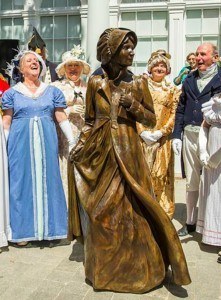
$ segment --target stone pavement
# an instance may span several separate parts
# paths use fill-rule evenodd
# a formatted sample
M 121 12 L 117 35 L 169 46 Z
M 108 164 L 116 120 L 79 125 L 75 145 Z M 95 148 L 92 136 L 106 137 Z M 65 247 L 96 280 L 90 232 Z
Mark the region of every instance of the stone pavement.
M 183 298 L 199 300 L 216 300 L 221 299 L 221 265 L 216 262 L 217 258 L 218 248 L 204 245 L 200 243 L 200 235 L 196 233 L 193 234 L 182 238 L 182 243 L 188 264 L 192 282 L 190 285 L 181 287 L 175 286 L 171 281 L 171 274 L 168 275 L 164 283 L 159 287 L 153 291 L 142 295 L 128 294 L 124 294 L 109 292 L 95 292 L 90 286 L 85 283 L 83 263 L 83 249 L 80 243 L 72 243 L 72 245 L 53 248 L 46 248 L 42 249 L 38 248 L 24 249 L 9 247 L 9 251 L 0 254 L 0 300 L 23 300 L 27 299 L 32 300 L 47 300 L 51 299 L 62 300 L 134 300 L 138 299 L 141 300 L 150 299 L 155 300 L 166 299 L 170 300 Z M 185 206 L 184 202 L 185 192 L 185 182 L 182 180 L 176 180 L 176 211 L 174 223 L 178 230 L 185 219 Z M 72 251 L 74 261 L 68 260 Z

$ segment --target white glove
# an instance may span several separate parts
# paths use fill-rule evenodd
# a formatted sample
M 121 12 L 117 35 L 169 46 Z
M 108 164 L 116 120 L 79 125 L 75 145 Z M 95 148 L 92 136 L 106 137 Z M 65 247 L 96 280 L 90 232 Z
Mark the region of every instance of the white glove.
M 157 141 L 163 136 L 162 132 L 159 130 L 155 130 L 157 131 L 152 132 L 152 138 L 156 140 Z
M 214 101 L 216 103 L 220 105 L 221 105 L 221 93 L 217 94 L 215 94 L 212 98 Z
M 72 113 L 73 111 L 73 113 L 84 114 L 85 112 L 85 110 L 83 106 L 78 104 L 74 104 L 73 107 Z
M 199 157 L 201 162 L 204 167 L 206 167 L 208 166 L 209 156 L 207 149 L 208 133 L 209 129 L 207 127 L 201 126 L 200 128 L 198 141 L 199 151 Z
M 202 105 L 202 110 L 204 118 L 206 121 L 206 122 L 210 124 L 214 122 L 220 122 L 221 118 L 221 98 L 218 96 L 221 94 L 218 94 L 214 96 L 210 99 L 211 100 L 203 104 Z
M 6 145 L 7 143 L 10 130 L 8 129 L 4 129 L 4 133 L 5 139 Z
M 72 106 L 68 106 L 65 110 L 65 111 L 67 114 L 68 115 L 71 113 L 75 113 L 83 115 L 85 112 L 85 110 L 83 106 L 81 105 L 76 104 Z
M 144 141 L 147 145 L 151 145 L 156 142 L 155 139 L 152 138 L 151 133 L 150 131 L 144 130 L 145 131 L 141 132 L 140 136 Z
M 61 129 L 68 141 L 69 147 L 69 152 L 71 151 L 74 146 L 75 146 L 77 142 L 77 138 L 74 137 L 70 123 L 68 120 L 65 120 L 61 122 L 60 121 L 59 125 Z
M 146 131 L 143 131 L 140 135 L 140 136 L 144 141 L 147 145 L 151 145 L 156 142 L 158 142 L 156 141 L 162 137 L 162 132 L 159 130 L 157 130 L 153 132 L 145 130 Z
M 203 113 L 211 109 L 213 104 L 214 104 L 214 101 L 212 97 L 210 100 L 202 104 L 202 109 L 201 110 Z
M 172 147 L 174 152 L 176 155 L 180 155 L 181 153 L 182 145 L 182 141 L 179 139 L 173 139 L 172 143 Z

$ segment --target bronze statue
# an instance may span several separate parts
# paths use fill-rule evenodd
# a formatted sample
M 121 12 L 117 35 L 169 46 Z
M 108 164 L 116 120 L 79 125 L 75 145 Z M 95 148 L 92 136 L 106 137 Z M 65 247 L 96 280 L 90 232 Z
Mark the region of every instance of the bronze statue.
M 86 277 L 92 284 L 95 289 L 135 293 L 144 293 L 159 285 L 164 280 L 167 267 L 171 265 L 175 283 L 181 285 L 191 283 L 183 251 L 175 229 L 167 215 L 154 198 L 149 171 L 142 150 L 140 140 L 136 127 L 136 122 L 140 122 L 149 127 L 154 127 L 156 123 L 152 99 L 148 88 L 147 81 L 143 76 L 134 76 L 127 68 L 132 65 L 137 38 L 132 30 L 111 28 L 104 31 L 98 42 L 97 49 L 97 57 L 103 67 L 90 77 L 86 97 L 86 108 L 85 125 L 82 131 L 79 142 L 70 155 L 69 168 L 69 238 L 73 239 L 83 235 L 85 250 L 85 271 Z

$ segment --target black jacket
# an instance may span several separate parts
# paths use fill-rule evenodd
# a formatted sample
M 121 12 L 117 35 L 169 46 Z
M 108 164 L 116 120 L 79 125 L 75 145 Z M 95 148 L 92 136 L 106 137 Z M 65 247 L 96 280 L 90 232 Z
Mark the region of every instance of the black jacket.
M 213 95 L 221 92 L 221 68 L 218 67 L 218 72 L 205 87 L 201 93 L 197 86 L 197 79 L 199 76 L 198 70 L 191 73 L 187 76 L 183 84 L 182 88 L 182 92 L 180 96 L 179 102 L 176 113 L 175 120 L 175 125 L 173 133 L 171 138 L 176 138 L 181 139 L 182 133 L 186 125 L 200 126 L 203 120 L 203 115 L 201 111 L 202 104 L 210 100 Z
M 53 82 L 57 80 L 59 80 L 59 78 L 55 70 L 57 66 L 58 65 L 47 60 L 46 61 L 46 66 L 49 67 L 51 78 L 51 82 Z

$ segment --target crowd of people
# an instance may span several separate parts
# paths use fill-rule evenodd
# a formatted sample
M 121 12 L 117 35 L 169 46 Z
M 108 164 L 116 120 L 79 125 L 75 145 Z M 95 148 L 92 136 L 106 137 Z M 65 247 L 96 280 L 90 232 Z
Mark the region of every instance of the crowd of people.
M 0 195 L 0 250 L 4 250 L 8 244 L 18 247 L 31 247 L 35 241 L 47 241 L 50 247 L 69 244 L 74 238 L 84 242 L 86 277 L 95 289 L 137 293 L 147 292 L 161 284 L 170 264 L 175 284 L 183 285 L 191 283 L 185 258 L 179 238 L 195 231 L 202 233 L 202 242 L 210 245 L 221 246 L 221 205 L 219 199 L 221 160 L 221 140 L 219 136 L 221 125 L 221 70 L 218 64 L 218 49 L 208 42 L 201 45 L 186 58 L 188 64 L 180 72 L 172 84 L 169 80 L 171 55 L 162 49 L 153 52 L 147 62 L 147 67 L 143 74 L 134 75 L 128 67 L 132 66 L 137 39 L 136 33 L 128 29 L 110 28 L 101 33 L 97 46 L 97 58 L 102 64 L 90 77 L 88 81 L 84 79 L 92 72 L 90 66 L 86 61 L 83 49 L 76 45 L 62 55 L 62 62 L 56 66 L 47 60 L 45 44 L 35 28 L 26 50 L 20 51 L 12 61 L 8 71 L 11 77 L 11 87 L 1 78 L 0 87 L 2 92 L 0 122 L 0 179 L 2 188 Z M 184 175 L 186 179 L 186 197 L 187 221 L 177 233 L 171 221 L 175 211 L 174 186 L 174 153 L 181 156 Z M 195 209 L 199 198 L 198 217 Z M 220 255 L 217 262 L 221 263 Z

